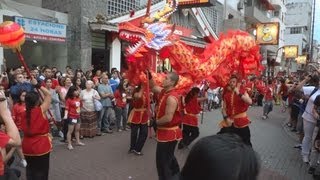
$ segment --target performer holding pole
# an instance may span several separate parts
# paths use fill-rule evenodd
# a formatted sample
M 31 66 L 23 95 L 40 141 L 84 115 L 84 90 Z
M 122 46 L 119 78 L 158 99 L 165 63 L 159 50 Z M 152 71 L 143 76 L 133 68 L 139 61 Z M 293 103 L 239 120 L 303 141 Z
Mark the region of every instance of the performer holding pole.
M 252 104 L 252 101 L 245 89 L 245 87 L 240 87 L 240 83 L 238 81 L 238 77 L 233 74 L 230 78 L 228 86 L 224 88 L 223 97 L 223 102 L 222 113 L 224 120 L 220 123 L 221 129 L 218 134 L 223 133 L 229 132 L 234 133 L 240 136 L 243 140 L 245 144 L 252 146 L 250 138 L 251 136 L 249 127 L 250 121 L 247 115 L 248 106 Z
M 129 153 L 134 153 L 137 155 L 143 155 L 141 151 L 147 138 L 148 130 L 148 125 L 147 127 L 148 119 L 148 107 L 147 102 L 148 104 L 147 98 L 148 94 L 146 93 L 145 92 L 145 87 L 143 87 L 142 83 L 134 90 L 133 95 L 132 104 L 133 108 L 130 113 L 128 118 L 128 122 L 130 122 L 131 128 L 131 137 Z
M 188 93 L 184 99 L 184 114 L 182 122 L 183 126 L 183 139 L 179 142 L 178 147 L 178 149 L 182 149 L 186 147 L 192 143 L 199 135 L 198 120 L 198 115 L 201 111 L 202 109 L 199 103 L 202 101 L 204 102 L 207 98 L 206 97 L 202 97 L 198 98 L 198 93 L 199 95 L 200 89 L 197 87 L 193 87 Z
M 179 77 L 176 73 L 172 72 L 168 73 L 162 83 L 163 88 L 156 86 L 149 71 L 147 71 L 149 78 L 150 83 L 150 87 L 154 93 L 160 93 L 160 99 L 157 113 L 156 118 L 157 129 L 156 134 L 157 138 L 156 159 L 156 163 L 159 179 L 160 180 L 168 180 L 179 179 L 179 174 L 180 170 L 179 165 L 174 155 L 174 151 L 178 141 L 182 138 L 182 132 L 179 126 L 180 126 L 182 120 L 181 113 L 181 99 L 179 94 L 175 91 L 175 87 L 179 81 Z

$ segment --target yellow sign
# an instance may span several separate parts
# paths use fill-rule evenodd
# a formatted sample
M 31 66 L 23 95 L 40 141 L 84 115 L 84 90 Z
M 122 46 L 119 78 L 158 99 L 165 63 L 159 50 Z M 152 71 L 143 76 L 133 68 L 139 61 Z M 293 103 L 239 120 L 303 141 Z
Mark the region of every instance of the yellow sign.
M 298 57 L 298 46 L 296 45 L 291 45 L 287 46 L 284 46 L 284 57 L 287 58 L 294 58 Z
M 209 6 L 214 5 L 209 1 L 211 0 L 178 0 L 178 6 L 180 7 L 191 6 L 189 7 L 204 6 Z
M 300 55 L 302 56 L 298 56 L 296 59 L 297 63 L 300 64 L 306 64 L 307 58 L 307 56 L 305 55 Z
M 264 45 L 278 45 L 279 35 L 279 23 L 277 22 L 272 22 L 268 23 L 258 23 L 256 26 L 256 40 L 257 44 Z

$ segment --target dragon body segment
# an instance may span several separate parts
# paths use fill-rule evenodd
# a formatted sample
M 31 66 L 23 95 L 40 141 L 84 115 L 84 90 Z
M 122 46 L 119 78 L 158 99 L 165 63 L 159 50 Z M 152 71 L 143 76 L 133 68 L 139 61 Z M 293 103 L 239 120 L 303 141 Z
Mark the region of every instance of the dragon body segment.
M 140 27 L 132 25 L 129 21 L 119 24 L 119 37 L 133 44 L 127 48 L 127 55 L 129 63 L 129 69 L 128 73 L 130 77 L 137 79 L 139 76 L 140 80 L 143 75 L 137 76 L 137 73 L 141 72 L 148 68 L 147 63 L 146 55 L 153 51 L 157 52 L 162 59 L 168 58 L 173 69 L 180 75 L 184 77 L 184 84 L 180 87 L 184 87 L 188 84 L 199 82 L 205 79 L 215 86 L 225 86 L 229 77 L 232 73 L 236 73 L 241 77 L 245 77 L 252 74 L 259 74 L 261 70 L 259 47 L 255 42 L 254 38 L 247 33 L 242 31 L 230 31 L 225 34 L 220 35 L 218 40 L 207 45 L 202 54 L 194 54 L 191 48 L 181 41 L 173 33 L 175 26 L 166 22 L 161 16 L 165 14 L 167 19 L 168 14 L 175 10 L 177 4 L 177 0 L 173 0 L 164 8 L 163 12 L 159 12 L 152 18 L 147 17 L 142 23 Z

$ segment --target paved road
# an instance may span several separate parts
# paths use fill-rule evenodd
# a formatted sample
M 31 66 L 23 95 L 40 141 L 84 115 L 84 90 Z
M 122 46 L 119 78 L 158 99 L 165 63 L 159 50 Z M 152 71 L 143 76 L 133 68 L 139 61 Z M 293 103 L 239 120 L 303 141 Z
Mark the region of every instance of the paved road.
M 86 147 L 76 147 L 71 151 L 66 150 L 66 145 L 55 142 L 54 150 L 51 155 L 50 174 L 50 180 L 125 180 L 129 179 L 136 180 L 156 180 L 157 176 L 155 162 L 155 152 L 156 142 L 153 138 L 148 139 L 143 150 L 144 156 L 136 156 L 131 154 L 127 154 L 129 143 L 129 139 L 130 131 L 125 132 L 119 132 L 91 139 L 85 139 Z M 261 117 L 262 107 L 250 107 L 249 114 L 252 121 L 251 128 L 252 140 L 253 146 L 260 156 L 262 164 L 262 168 L 259 176 L 259 180 L 312 180 L 311 175 L 306 174 L 307 166 L 301 162 L 298 150 L 293 147 L 297 142 L 294 134 L 287 134 L 292 132 L 284 130 L 283 125 L 287 118 L 287 114 L 283 113 L 276 107 L 274 111 L 270 114 L 270 119 L 266 120 L 261 120 L 260 115 Z M 221 116 L 220 109 L 205 114 L 203 123 L 200 127 L 200 137 L 215 134 L 218 130 L 217 124 Z M 189 150 L 188 149 L 175 152 L 181 167 L 184 162 Z

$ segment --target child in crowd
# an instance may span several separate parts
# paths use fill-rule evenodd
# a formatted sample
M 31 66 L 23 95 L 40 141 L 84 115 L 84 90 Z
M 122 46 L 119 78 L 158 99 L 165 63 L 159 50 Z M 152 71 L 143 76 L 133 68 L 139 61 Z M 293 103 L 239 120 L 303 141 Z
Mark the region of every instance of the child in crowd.
M 71 86 L 69 89 L 65 98 L 66 99 L 65 112 L 64 119 L 67 119 L 68 124 L 68 128 L 67 139 L 68 144 L 67 148 L 70 150 L 74 149 L 73 148 L 71 141 L 71 136 L 73 131 L 75 131 L 76 145 L 82 146 L 86 145 L 80 141 L 80 108 L 83 106 L 79 97 L 79 93 L 78 89 L 74 86 Z

